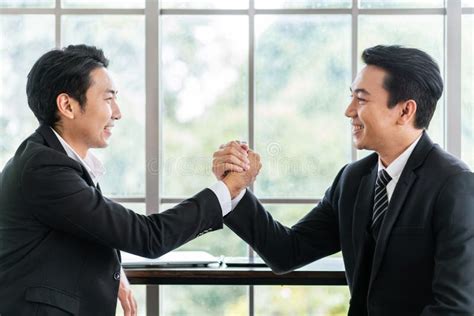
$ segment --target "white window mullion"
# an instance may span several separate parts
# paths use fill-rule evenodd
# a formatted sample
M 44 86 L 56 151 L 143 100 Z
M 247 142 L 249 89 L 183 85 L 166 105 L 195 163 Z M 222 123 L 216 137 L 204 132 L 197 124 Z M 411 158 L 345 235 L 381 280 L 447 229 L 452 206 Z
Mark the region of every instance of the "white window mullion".
M 61 0 L 56 0 L 55 7 L 55 47 L 59 49 L 60 47 L 61 49 Z
M 146 173 L 146 193 L 145 197 L 146 205 L 146 211 L 148 215 L 159 212 L 160 190 L 159 186 L 160 182 L 158 171 L 160 167 L 160 148 L 161 144 L 159 100 L 160 93 L 159 88 L 159 9 L 158 0 L 149 0 L 145 2 L 145 60 L 146 112 L 145 134 L 146 134 L 145 148 L 146 152 L 145 167 Z M 161 302 L 160 287 L 157 285 L 148 285 L 146 292 L 146 312 L 148 316 L 156 315 L 160 315 L 160 300 Z
M 461 157 L 461 22 L 461 0 L 450 0 L 446 1 L 447 9 L 445 42 L 446 40 L 446 80 L 445 91 L 446 95 L 445 118 L 446 125 L 445 135 L 447 151 L 459 158 Z
M 248 68 L 249 74 L 248 99 L 248 140 L 250 148 L 255 148 L 255 5 L 254 0 L 249 0 L 249 4 L 248 19 L 249 23 L 248 27 L 249 33 L 248 51 L 249 64 Z M 255 316 L 255 288 L 251 284 L 248 288 L 248 300 L 249 304 L 248 306 L 249 316 Z M 255 256 L 253 249 L 248 245 L 248 254 L 251 259 Z M 250 188 L 253 192 L 254 186 L 252 183 Z

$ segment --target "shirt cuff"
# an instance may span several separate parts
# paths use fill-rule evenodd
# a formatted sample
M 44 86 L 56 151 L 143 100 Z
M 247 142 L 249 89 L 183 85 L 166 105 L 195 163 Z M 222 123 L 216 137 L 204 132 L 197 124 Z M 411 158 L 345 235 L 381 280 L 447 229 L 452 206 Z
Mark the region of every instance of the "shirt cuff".
M 231 196 L 229 191 L 227 187 L 224 183 L 223 181 L 219 181 L 213 185 L 208 188 L 213 191 L 217 198 L 220 204 L 223 216 L 227 215 L 231 210 Z
M 229 191 L 227 187 L 223 181 L 219 181 L 213 185 L 208 188 L 214 192 L 220 204 L 222 212 L 223 217 L 227 215 L 231 211 L 234 209 L 243 197 L 246 191 L 247 190 L 242 190 L 237 197 L 231 200 L 231 196 Z

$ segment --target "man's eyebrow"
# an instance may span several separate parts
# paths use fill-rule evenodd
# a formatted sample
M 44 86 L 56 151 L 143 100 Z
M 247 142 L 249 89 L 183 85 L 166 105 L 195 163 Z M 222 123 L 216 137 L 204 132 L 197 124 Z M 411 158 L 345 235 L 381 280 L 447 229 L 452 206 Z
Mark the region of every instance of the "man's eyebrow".
M 106 93 L 110 93 L 114 95 L 117 95 L 118 93 L 118 91 L 117 90 L 109 89 L 108 89 L 104 92 Z
M 371 94 L 365 89 L 361 88 L 356 89 L 353 91 L 351 87 L 350 90 L 353 93 L 361 93 L 369 95 Z

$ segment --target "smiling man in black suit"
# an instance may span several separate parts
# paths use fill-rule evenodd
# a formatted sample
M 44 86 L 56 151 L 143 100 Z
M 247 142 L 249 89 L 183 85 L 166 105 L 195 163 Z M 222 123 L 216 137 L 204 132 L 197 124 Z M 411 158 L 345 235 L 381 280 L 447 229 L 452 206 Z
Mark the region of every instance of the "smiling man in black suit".
M 230 206 L 221 204 L 223 183 L 219 182 L 167 211 L 147 216 L 140 215 L 103 196 L 97 182 L 104 168 L 88 149 L 106 147 L 116 121 L 122 117 L 117 101 L 117 90 L 107 70 L 108 62 L 102 51 L 94 47 L 82 45 L 70 46 L 64 49 L 53 50 L 45 54 L 35 63 L 28 76 L 27 89 L 28 103 L 41 126 L 20 145 L 12 159 L 7 163 L 0 176 L 0 316 L 59 315 L 114 315 L 118 296 L 126 316 L 137 315 L 137 306 L 120 263 L 120 250 L 147 257 L 157 257 L 204 233 L 222 228 L 222 216 Z M 246 151 L 240 148 L 241 160 L 246 160 Z M 244 180 L 248 184 L 255 179 L 252 175 Z M 234 170 L 249 167 L 245 162 Z
M 349 315 L 398 316 L 448 316 L 474 316 L 474 175 L 462 161 L 444 151 L 430 140 L 426 131 L 443 90 L 443 85 L 438 66 L 430 56 L 420 50 L 395 46 L 376 46 L 363 51 L 362 58 L 366 65 L 356 77 L 351 87 L 352 99 L 344 114 L 351 119 L 353 140 L 356 148 L 376 151 L 367 157 L 343 167 L 319 204 L 291 228 L 276 222 L 252 193 L 241 186 L 234 186 L 235 181 L 227 185 L 236 206 L 224 219 L 225 224 L 250 245 L 276 273 L 284 273 L 342 250 L 351 297 Z M 236 144 L 229 144 L 215 153 L 214 170 L 217 177 L 226 181 L 243 176 L 246 172 L 225 174 L 226 167 L 238 158 L 229 159 L 229 149 Z

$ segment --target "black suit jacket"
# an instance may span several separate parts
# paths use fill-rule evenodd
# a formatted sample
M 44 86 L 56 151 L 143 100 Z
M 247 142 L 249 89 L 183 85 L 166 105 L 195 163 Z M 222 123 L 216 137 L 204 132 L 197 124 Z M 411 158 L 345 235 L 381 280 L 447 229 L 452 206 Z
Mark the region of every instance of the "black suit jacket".
M 7 163 L 0 177 L 0 316 L 39 315 L 114 315 L 116 306 L 120 272 L 120 259 L 117 249 L 147 257 L 158 257 L 207 231 L 223 228 L 222 212 L 216 196 L 208 188 L 164 213 L 142 216 L 104 197 L 94 185 L 83 166 L 67 156 L 57 138 L 49 127 L 43 126 L 23 142 L 12 159 Z
M 440 149 L 424 134 L 407 162 L 394 191 L 373 252 L 367 251 L 370 234 L 368 230 L 373 203 L 373 194 L 377 173 L 378 155 L 374 154 L 343 167 L 319 204 L 291 228 L 285 227 L 273 219 L 251 192 L 247 192 L 236 208 L 225 217 L 224 221 L 233 231 L 250 244 L 276 273 L 284 273 L 305 265 L 315 260 L 342 250 L 348 283 L 351 290 L 351 303 L 349 315 L 406 316 L 413 315 L 474 315 L 474 176 L 464 163 Z

